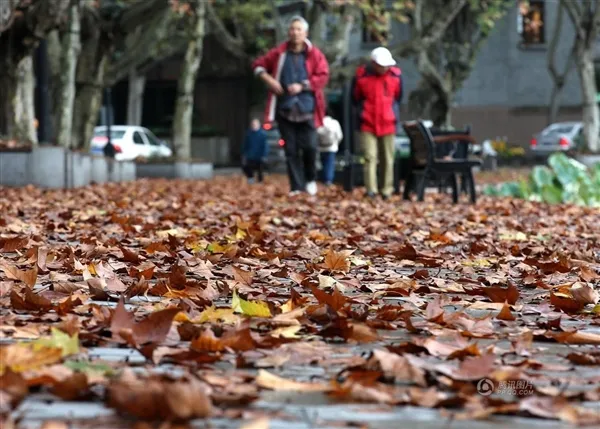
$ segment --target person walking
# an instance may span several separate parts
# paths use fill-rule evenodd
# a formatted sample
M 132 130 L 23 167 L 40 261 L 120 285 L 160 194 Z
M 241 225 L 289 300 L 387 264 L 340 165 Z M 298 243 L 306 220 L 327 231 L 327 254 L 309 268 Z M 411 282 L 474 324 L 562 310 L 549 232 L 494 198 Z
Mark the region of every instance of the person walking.
M 388 199 L 393 191 L 394 167 L 394 139 L 399 121 L 399 109 L 403 91 L 401 71 L 397 66 L 389 50 L 384 47 L 378 47 L 371 52 L 371 61 L 357 69 L 353 84 L 353 97 L 359 108 L 360 139 L 365 161 L 364 169 L 366 190 L 366 196 L 372 198 L 379 192 L 377 176 L 378 153 L 382 155 L 382 172 L 383 180 L 380 191 L 383 199 Z
M 319 140 L 319 146 L 322 168 L 322 180 L 324 184 L 328 186 L 333 183 L 335 172 L 335 161 L 339 146 L 339 144 L 343 138 L 343 134 L 340 123 L 329 114 L 323 118 L 323 126 L 318 128 L 317 132 Z
M 322 126 L 325 113 L 325 99 L 323 91 L 329 79 L 329 66 L 323 53 L 311 43 L 307 36 L 309 27 L 308 22 L 300 16 L 295 16 L 290 21 L 287 41 L 276 47 L 254 61 L 252 67 L 255 73 L 266 85 L 269 91 L 266 109 L 266 123 L 276 121 L 284 144 L 291 195 L 304 191 L 312 195 L 317 194 L 316 173 L 317 139 L 316 129 Z
M 262 130 L 260 121 L 256 119 L 251 120 L 250 128 L 245 137 L 243 148 L 242 167 L 249 183 L 251 184 L 255 182 L 254 176 L 257 173 L 259 183 L 263 181 L 263 170 L 269 150 L 268 146 L 266 133 Z

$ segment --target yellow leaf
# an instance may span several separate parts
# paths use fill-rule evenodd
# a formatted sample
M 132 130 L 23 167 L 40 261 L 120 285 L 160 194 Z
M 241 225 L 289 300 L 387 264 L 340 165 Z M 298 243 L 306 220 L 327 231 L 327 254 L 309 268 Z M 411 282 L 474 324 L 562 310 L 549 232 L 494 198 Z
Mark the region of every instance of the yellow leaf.
M 292 326 L 282 327 L 278 328 L 269 333 L 270 335 L 276 338 L 280 338 L 295 339 L 301 338 L 302 337 L 296 334 L 302 329 L 302 325 L 290 325 Z
M 86 281 L 94 278 L 89 270 L 89 269 L 87 266 L 83 268 L 82 273 L 84 281 Z
M 240 320 L 239 316 L 235 315 L 233 309 L 218 309 L 212 306 L 203 311 L 201 314 L 192 320 L 192 323 L 197 323 L 197 324 L 213 322 L 218 322 L 220 321 L 227 324 L 236 324 Z
M 225 253 L 226 249 L 227 251 L 227 246 L 223 246 L 221 245 L 217 242 L 212 242 L 214 243 L 210 243 L 207 247 L 207 250 L 212 253 Z
M 173 321 L 180 322 L 191 322 L 191 320 L 187 314 L 183 312 L 178 312 L 180 313 L 177 313 L 173 320 Z
M 500 234 L 500 239 L 510 241 L 510 240 L 519 241 L 527 241 L 527 235 L 522 232 L 518 231 L 505 231 Z
M 288 301 L 281 305 L 280 310 L 281 308 L 282 313 L 287 313 L 291 311 L 295 308 L 293 302 L 294 301 L 290 298 Z
M 368 265 L 371 263 L 368 261 L 355 256 L 351 256 L 348 258 L 351 264 L 355 266 L 363 266 Z
M 595 305 L 591 311 L 592 313 L 596 314 L 600 314 L 600 304 L 596 305 Z
M 187 235 L 187 233 L 184 229 L 178 228 L 173 228 L 175 229 L 171 229 L 159 231 L 156 232 L 156 235 L 161 238 L 166 238 L 170 235 L 177 237 L 182 237 L 186 235 Z
M 88 268 L 90 274 L 93 275 L 98 276 L 97 269 L 96 271 L 96 266 L 93 264 L 89 264 L 87 268 Z
M 481 267 L 489 267 L 492 265 L 490 261 L 489 260 L 484 258 L 479 258 L 481 259 L 463 261 L 462 264 L 466 266 Z
M 336 280 L 332 277 L 324 275 L 318 275 L 319 287 L 322 288 L 333 287 L 338 284 L 337 280 Z
M 254 302 L 245 300 L 239 297 L 235 288 L 233 292 L 232 303 L 232 307 L 233 311 L 237 313 L 241 313 L 247 316 L 254 317 L 272 317 L 271 312 L 267 303 L 262 301 L 256 301 Z
M 3 374 L 9 367 L 12 371 L 21 372 L 30 370 L 55 363 L 59 361 L 66 356 L 79 353 L 79 345 L 78 334 L 71 336 L 55 328 L 52 328 L 50 337 L 43 338 L 27 343 L 15 343 L 8 346 L 2 346 L 0 349 L 0 374 Z
M 48 338 L 41 338 L 32 342 L 31 345 L 34 349 L 43 348 L 53 348 L 60 349 L 63 357 L 70 355 L 79 353 L 79 341 L 77 333 L 72 336 L 70 336 L 66 333 L 56 328 L 51 328 L 51 336 Z
M 188 249 L 189 249 L 193 252 L 191 253 L 197 253 L 203 251 L 205 248 L 206 250 L 207 244 L 204 242 L 195 242 L 187 245 Z
M 255 383 L 262 388 L 281 391 L 290 391 L 313 392 L 324 392 L 329 391 L 333 388 L 331 385 L 324 383 L 297 382 L 297 381 L 286 379 L 275 375 L 265 370 L 260 369 L 255 379 Z
M 22 372 L 39 368 L 46 365 L 50 365 L 60 361 L 62 356 L 62 351 L 57 348 L 39 348 L 35 351 L 30 345 L 30 343 L 15 343 L 7 346 L 5 345 L 0 346 L 0 376 L 8 369 L 14 372 Z
M 243 240 L 247 235 L 247 233 L 243 230 L 238 228 L 236 233 L 235 238 L 238 240 Z

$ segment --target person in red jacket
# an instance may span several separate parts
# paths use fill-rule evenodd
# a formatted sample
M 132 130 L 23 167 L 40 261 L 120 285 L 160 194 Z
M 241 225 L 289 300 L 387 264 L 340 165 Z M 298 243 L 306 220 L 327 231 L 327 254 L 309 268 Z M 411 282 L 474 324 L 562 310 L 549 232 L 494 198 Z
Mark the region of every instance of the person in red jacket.
M 383 199 L 389 198 L 393 192 L 394 160 L 394 139 L 399 120 L 399 108 L 402 96 L 402 81 L 401 72 L 398 67 L 394 67 L 396 63 L 389 50 L 383 47 L 378 47 L 372 51 L 370 63 L 359 67 L 356 72 L 353 84 L 353 98 L 359 105 L 360 140 L 365 160 L 364 171 L 364 179 L 368 197 L 374 197 L 378 192 L 377 174 L 378 146 L 382 153 L 383 181 L 381 192 Z
M 265 55 L 255 60 L 252 66 L 255 74 L 261 78 L 269 90 L 265 118 L 266 123 L 276 121 L 282 138 L 284 140 L 288 174 L 292 194 L 305 191 L 312 195 L 317 194 L 316 174 L 317 138 L 316 129 L 322 125 L 325 114 L 325 99 L 323 91 L 329 80 L 329 66 L 323 53 L 308 40 L 308 22 L 300 16 L 296 16 L 291 19 L 288 34 L 288 41 L 272 49 Z

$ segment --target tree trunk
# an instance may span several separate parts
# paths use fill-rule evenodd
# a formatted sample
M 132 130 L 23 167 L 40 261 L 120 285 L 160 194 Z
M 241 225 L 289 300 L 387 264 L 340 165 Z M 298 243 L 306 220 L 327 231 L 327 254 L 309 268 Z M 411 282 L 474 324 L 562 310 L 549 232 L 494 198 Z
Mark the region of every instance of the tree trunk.
M 191 144 L 192 118 L 194 102 L 194 92 L 196 79 L 202 56 L 203 42 L 205 31 L 205 2 L 202 0 L 197 0 L 194 8 L 195 14 L 195 21 L 194 28 L 187 46 L 180 76 L 178 80 L 178 93 L 175 105 L 175 110 L 173 122 L 173 139 L 175 154 L 181 159 L 189 159 L 191 155 Z
M 561 105 L 562 95 L 562 91 L 564 87 L 564 81 L 560 81 L 558 82 L 554 82 L 550 98 L 547 123 L 549 125 L 555 123 L 557 119 L 559 110 Z
M 73 114 L 75 95 L 75 84 L 77 64 L 80 50 L 81 50 L 80 35 L 80 26 L 79 1 L 77 0 L 71 4 L 69 11 L 69 28 L 63 39 L 61 60 L 60 91 L 57 109 L 57 144 L 64 147 L 72 147 L 72 136 Z
M 594 57 L 595 45 L 600 29 L 600 2 L 586 1 L 582 6 L 576 2 L 561 0 L 561 5 L 566 11 L 574 27 L 576 37 L 574 47 L 576 64 L 581 86 L 584 128 L 583 132 L 585 144 L 590 151 L 596 153 L 600 152 L 599 132 L 600 128 L 600 114 L 596 98 L 598 90 L 595 78 Z
M 599 139 L 600 129 L 600 113 L 596 99 L 596 95 L 598 91 L 595 78 L 595 73 L 592 49 L 581 49 L 577 55 L 578 69 L 580 80 L 582 96 L 583 117 L 584 129 L 584 140 L 587 144 L 588 149 L 595 153 L 600 152 L 600 143 Z
M 553 32 L 548 51 L 547 63 L 549 72 L 553 82 L 553 87 L 550 99 L 548 114 L 548 125 L 556 122 L 562 99 L 562 91 L 564 87 L 566 77 L 570 72 L 574 63 L 574 49 L 572 49 L 566 61 L 565 67 L 562 73 L 557 70 L 556 63 L 556 55 L 559 41 L 561 40 L 563 15 L 565 13 L 562 2 L 559 3 Z
M 75 100 L 72 134 L 72 143 L 74 148 L 83 149 L 88 149 L 94 128 L 97 122 L 102 100 L 102 91 L 104 83 L 105 72 L 107 67 L 108 56 L 106 48 L 100 41 L 98 37 L 94 37 L 88 41 L 83 48 L 77 67 L 77 90 Z
M 20 141 L 26 141 L 36 145 L 38 141 L 35 123 L 35 109 L 34 102 L 35 80 L 32 54 L 28 54 L 17 64 L 11 104 L 13 131 L 11 134 L 14 138 Z
M 131 69 L 129 76 L 128 103 L 127 110 L 127 125 L 141 125 L 142 119 L 144 90 L 146 81 L 145 75 L 137 73 L 135 69 Z
M 62 73 L 61 75 L 62 47 L 59 30 L 52 30 L 46 38 L 47 42 L 48 63 L 50 70 L 50 78 L 49 87 L 52 106 L 51 112 L 52 124 L 52 129 L 58 133 L 59 128 L 58 123 L 60 114 L 59 111 L 59 106 L 62 90 L 61 85 Z

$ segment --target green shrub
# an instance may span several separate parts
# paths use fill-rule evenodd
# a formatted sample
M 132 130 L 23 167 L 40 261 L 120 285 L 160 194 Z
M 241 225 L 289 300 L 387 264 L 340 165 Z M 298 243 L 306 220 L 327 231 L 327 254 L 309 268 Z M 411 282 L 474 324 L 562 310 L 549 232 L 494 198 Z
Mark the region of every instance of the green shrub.
M 563 153 L 556 153 L 549 156 L 548 166 L 535 166 L 528 180 L 504 183 L 498 186 L 488 185 L 482 193 L 492 196 L 512 197 L 555 204 L 566 203 L 596 207 L 600 207 L 600 164 L 596 164 L 593 168 L 588 168 L 574 159 L 570 158 Z

